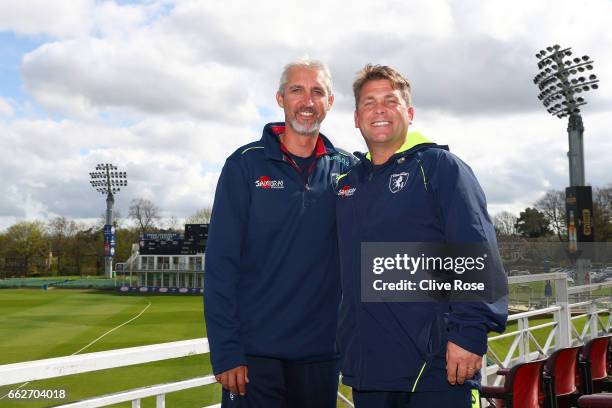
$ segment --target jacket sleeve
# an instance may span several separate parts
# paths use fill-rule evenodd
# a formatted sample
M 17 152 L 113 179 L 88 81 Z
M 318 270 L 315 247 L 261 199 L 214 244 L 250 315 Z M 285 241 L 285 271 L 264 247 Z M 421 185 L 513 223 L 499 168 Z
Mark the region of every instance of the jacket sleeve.
M 500 268 L 492 268 L 490 273 L 499 274 L 491 279 L 502 283 L 501 291 L 504 295 L 490 301 L 463 301 L 451 302 L 448 324 L 448 340 L 475 354 L 484 355 L 487 350 L 487 335 L 488 331 L 504 332 L 508 313 L 507 282 L 498 251 L 494 228 L 487 212 L 485 195 L 470 167 L 452 154 L 445 152 L 440 156 L 436 172 L 437 192 L 442 225 L 447 243 L 487 243 L 492 257 L 496 257 L 492 262 L 498 264 Z
M 246 365 L 245 353 L 240 340 L 240 325 L 238 313 L 238 283 L 240 274 L 242 243 L 246 228 L 249 200 L 248 184 L 240 162 L 230 157 L 224 165 L 217 185 L 210 224 L 205 259 L 204 290 L 204 313 L 213 371 L 215 375 L 241 365 Z

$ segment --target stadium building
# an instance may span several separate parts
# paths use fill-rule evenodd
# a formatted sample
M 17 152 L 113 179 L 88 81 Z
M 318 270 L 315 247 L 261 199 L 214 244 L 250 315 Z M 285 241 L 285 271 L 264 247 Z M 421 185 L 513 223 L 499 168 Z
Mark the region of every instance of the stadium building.
M 203 293 L 203 285 L 204 260 L 208 231 L 208 224 L 185 224 L 185 234 L 162 233 L 146 234 L 141 235 L 139 243 L 133 245 L 132 254 L 126 262 L 116 264 L 117 277 L 120 284 L 120 291 L 124 292 L 159 293 Z

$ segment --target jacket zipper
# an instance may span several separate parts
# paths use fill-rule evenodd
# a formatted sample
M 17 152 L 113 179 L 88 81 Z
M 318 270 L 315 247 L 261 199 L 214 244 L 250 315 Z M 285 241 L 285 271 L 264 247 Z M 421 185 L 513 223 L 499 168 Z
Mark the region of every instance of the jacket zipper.
M 315 157 L 311 165 L 305 170 L 309 172 L 305 181 L 301 171 L 295 162 L 291 157 L 284 153 L 282 161 L 286 163 L 294 169 L 298 176 L 303 186 L 302 194 L 302 208 L 306 208 L 306 196 L 310 189 L 310 182 L 316 168 L 317 162 L 322 156 Z

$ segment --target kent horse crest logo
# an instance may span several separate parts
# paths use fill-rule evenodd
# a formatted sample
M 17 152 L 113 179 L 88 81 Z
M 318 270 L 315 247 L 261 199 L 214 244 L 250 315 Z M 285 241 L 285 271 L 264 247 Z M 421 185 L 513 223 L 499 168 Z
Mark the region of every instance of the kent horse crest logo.
M 404 188 L 408 180 L 409 173 L 407 172 L 401 172 L 403 173 L 393 174 L 390 177 L 389 184 L 389 188 L 392 193 L 396 193 Z

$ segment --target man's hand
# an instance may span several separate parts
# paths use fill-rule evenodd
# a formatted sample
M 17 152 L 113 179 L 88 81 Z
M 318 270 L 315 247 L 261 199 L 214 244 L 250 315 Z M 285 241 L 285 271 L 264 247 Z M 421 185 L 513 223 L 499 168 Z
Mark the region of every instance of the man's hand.
M 221 383 L 223 387 L 231 392 L 231 393 L 236 394 L 243 396 L 246 394 L 246 384 L 249 383 L 248 374 L 248 370 L 247 366 L 238 366 L 215 376 L 216 380 Z
M 447 344 L 446 358 L 447 372 L 447 379 L 450 384 L 455 385 L 456 383 L 463 384 L 466 379 L 470 379 L 482 368 L 482 356 L 472 353 L 449 341 Z

